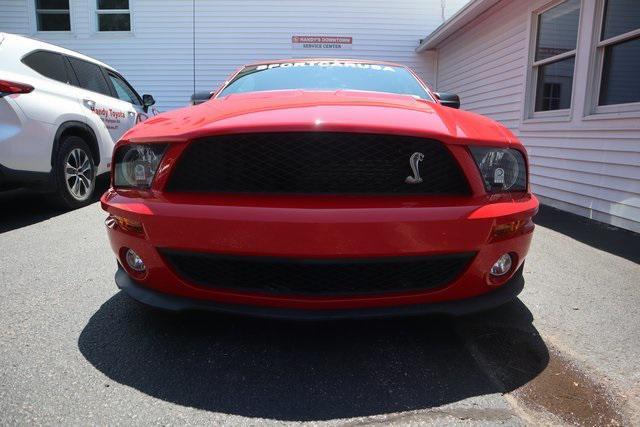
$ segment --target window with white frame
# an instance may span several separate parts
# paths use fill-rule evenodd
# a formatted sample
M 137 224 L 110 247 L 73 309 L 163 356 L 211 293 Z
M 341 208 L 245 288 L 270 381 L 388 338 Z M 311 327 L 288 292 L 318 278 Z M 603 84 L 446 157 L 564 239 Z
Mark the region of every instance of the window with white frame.
M 70 15 L 69 0 L 35 0 L 36 10 L 36 15 L 37 31 L 70 31 Z
M 131 21 L 129 5 L 129 0 L 97 0 L 97 6 L 96 10 L 97 16 L 97 31 L 104 32 L 123 31 L 127 32 L 131 30 Z
M 598 109 L 606 111 L 608 106 L 627 104 L 640 103 L 640 0 L 602 0 L 601 5 L 601 19 L 597 44 L 597 84 L 598 90 L 594 92 L 598 99 L 594 103 Z
M 571 102 L 578 34 L 581 0 L 567 0 L 537 14 L 534 25 L 535 33 L 535 42 L 532 61 L 532 77 L 533 113 L 558 110 L 568 110 L 571 106 Z

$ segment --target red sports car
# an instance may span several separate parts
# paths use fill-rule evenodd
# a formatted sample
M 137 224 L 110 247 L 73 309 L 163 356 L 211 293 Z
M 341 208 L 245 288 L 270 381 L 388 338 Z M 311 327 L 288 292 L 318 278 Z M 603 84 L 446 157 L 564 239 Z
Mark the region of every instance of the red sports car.
M 392 63 L 324 59 L 283 61 L 248 65 L 238 71 L 205 103 L 152 117 L 126 133 L 114 149 L 111 187 L 102 198 L 109 238 L 118 261 L 116 284 L 139 302 L 169 310 L 213 310 L 263 316 L 310 318 L 362 317 L 398 314 L 439 313 L 462 314 L 494 307 L 515 298 L 523 288 L 522 267 L 530 245 L 538 201 L 529 191 L 526 149 L 507 128 L 485 117 L 458 110 L 459 100 L 455 95 L 432 92 L 409 68 Z

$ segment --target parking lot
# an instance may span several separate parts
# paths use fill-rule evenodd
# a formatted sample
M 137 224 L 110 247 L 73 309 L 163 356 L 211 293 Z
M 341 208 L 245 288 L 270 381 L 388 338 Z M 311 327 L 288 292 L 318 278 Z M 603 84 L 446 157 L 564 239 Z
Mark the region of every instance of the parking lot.
M 0 194 L 0 284 L 3 295 L 0 307 L 0 424 L 254 424 L 260 419 L 278 422 L 308 421 L 335 424 L 503 424 L 562 423 L 623 425 L 637 423 L 640 410 L 640 236 L 543 207 L 525 271 L 526 287 L 519 300 L 492 312 L 455 319 L 436 317 L 400 318 L 363 321 L 319 322 L 267 321 L 209 314 L 174 315 L 158 312 L 135 303 L 117 290 L 113 280 L 115 264 L 103 226 L 104 214 L 97 203 L 73 212 L 57 212 L 43 203 L 40 196 L 17 191 Z

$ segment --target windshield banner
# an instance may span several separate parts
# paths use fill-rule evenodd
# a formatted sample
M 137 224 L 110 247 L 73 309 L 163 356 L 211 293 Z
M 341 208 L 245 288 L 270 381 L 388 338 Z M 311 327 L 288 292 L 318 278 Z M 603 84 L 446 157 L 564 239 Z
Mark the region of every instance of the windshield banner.
M 394 67 L 383 65 L 364 63 L 345 61 L 298 61 L 298 62 L 263 64 L 256 66 L 255 70 L 259 71 L 276 68 L 299 67 L 346 67 L 353 68 L 370 69 L 378 71 L 382 71 L 395 72 Z

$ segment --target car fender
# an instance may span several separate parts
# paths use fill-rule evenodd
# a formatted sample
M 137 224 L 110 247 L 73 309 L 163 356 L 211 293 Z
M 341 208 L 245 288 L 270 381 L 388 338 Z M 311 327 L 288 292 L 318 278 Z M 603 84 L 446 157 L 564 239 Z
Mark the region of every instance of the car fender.
M 70 135 L 74 135 L 83 138 L 89 147 L 95 164 L 97 167 L 100 163 L 100 147 L 94 130 L 87 124 L 83 121 L 77 120 L 67 120 L 59 125 L 53 140 L 53 146 L 51 152 L 51 165 L 54 166 L 55 160 L 61 143 L 65 136 Z

